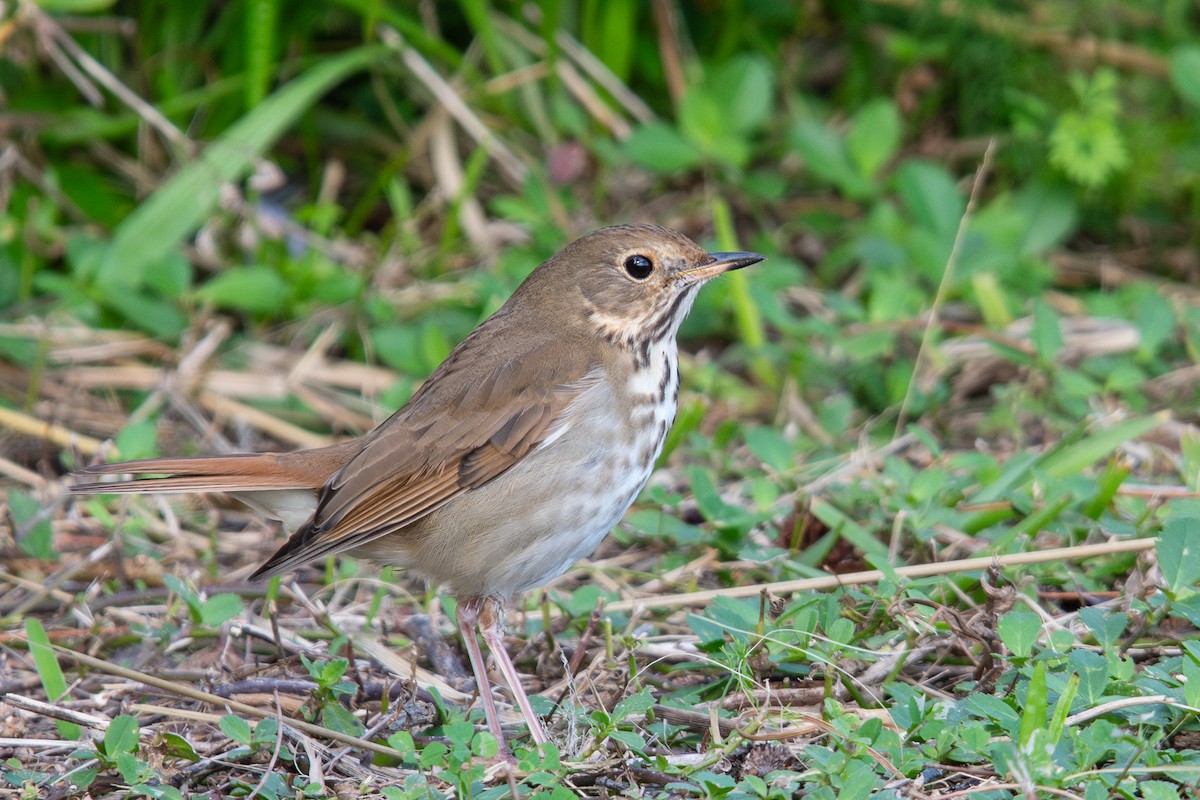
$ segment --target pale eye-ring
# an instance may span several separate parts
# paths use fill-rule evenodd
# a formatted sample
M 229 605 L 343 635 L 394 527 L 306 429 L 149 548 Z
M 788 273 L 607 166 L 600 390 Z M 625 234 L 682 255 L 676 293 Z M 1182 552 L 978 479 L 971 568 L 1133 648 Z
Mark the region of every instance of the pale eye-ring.
M 635 254 L 626 258 L 624 262 L 624 267 L 627 273 L 636 280 L 644 280 L 649 277 L 655 266 L 649 257 L 639 254 Z

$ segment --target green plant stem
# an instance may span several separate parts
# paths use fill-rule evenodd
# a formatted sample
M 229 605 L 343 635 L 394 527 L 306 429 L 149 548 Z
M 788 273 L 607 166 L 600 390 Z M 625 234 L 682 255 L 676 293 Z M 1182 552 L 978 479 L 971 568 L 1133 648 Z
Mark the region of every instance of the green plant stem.
M 728 289 L 732 302 L 733 315 L 740 339 L 750 352 L 750 372 L 762 385 L 775 389 L 779 383 L 779 375 L 766 356 L 764 350 L 767 340 L 764 323 L 751 297 L 746 275 L 740 270 L 726 276 Z M 713 221 L 718 248 L 722 250 L 737 250 L 737 241 L 730 208 L 724 198 L 716 197 L 711 202 Z

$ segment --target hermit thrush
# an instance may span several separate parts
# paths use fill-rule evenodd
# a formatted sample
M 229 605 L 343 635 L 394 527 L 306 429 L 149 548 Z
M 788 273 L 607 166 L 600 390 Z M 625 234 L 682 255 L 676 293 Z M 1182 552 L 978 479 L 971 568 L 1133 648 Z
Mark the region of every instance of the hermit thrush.
M 363 438 L 328 447 L 291 453 L 155 459 L 91 466 L 76 476 L 123 474 L 143 477 L 117 482 L 76 483 L 75 493 L 227 492 L 282 521 L 294 534 L 253 576 L 275 575 L 342 551 L 411 569 L 444 586 L 458 599 L 458 622 L 477 681 L 489 728 L 507 752 L 475 629 L 477 625 L 537 743 L 548 741 L 503 644 L 503 606 L 509 596 L 549 581 L 592 552 L 627 510 L 647 481 L 675 415 L 678 385 L 676 334 L 701 285 L 717 275 L 762 261 L 763 256 L 748 252 L 708 253 L 680 233 L 654 226 L 630 225 L 601 229 L 574 242 L 532 272 L 507 302 L 458 345 L 405 406 Z

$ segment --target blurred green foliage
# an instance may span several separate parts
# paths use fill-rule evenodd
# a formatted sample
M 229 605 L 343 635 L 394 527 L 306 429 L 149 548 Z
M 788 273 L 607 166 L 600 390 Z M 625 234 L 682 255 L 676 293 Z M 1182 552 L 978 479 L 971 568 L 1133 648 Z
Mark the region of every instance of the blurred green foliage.
M 864 709 L 875 703 L 841 668 L 849 660 L 887 659 L 925 636 L 959 636 L 943 606 L 993 604 L 974 583 L 934 579 L 797 599 L 772 616 L 756 601 L 722 599 L 685 618 L 708 678 L 664 690 L 637 674 L 608 710 L 563 708 L 598 748 L 651 762 L 679 791 L 709 797 L 882 797 L 898 776 L 923 781 L 930 764 L 967 763 L 1085 797 L 1130 796 L 1181 797 L 1166 779 L 1127 786 L 1158 766 L 1195 770 L 1196 750 L 1170 746 L 1200 699 L 1200 649 L 1189 642 L 1139 669 L 1119 646 L 1129 626 L 1200 621 L 1191 557 L 1200 509 L 1189 497 L 1166 505 L 1120 488 L 1138 468 L 1165 474 L 1148 446 L 1133 464 L 1125 447 L 1162 422 L 1162 410 L 1196 421 L 1200 318 L 1193 287 L 1200 239 L 1200 17 L 1184 0 L 1052 2 L 877 0 L 427 2 L 233 0 L 227 3 L 42 0 L 4 6 L 0 91 L 0 301 L 4 322 L 33 318 L 135 330 L 177 344 L 217 315 L 234 320 L 240 337 L 310 340 L 330 325 L 340 332 L 340 354 L 380 362 L 403 376 L 385 399 L 397 403 L 543 259 L 592 227 L 635 219 L 679 226 L 715 247 L 761 250 L 768 262 L 705 290 L 682 332 L 688 347 L 709 346 L 683 370 L 686 392 L 663 459 L 680 468 L 652 487 L 616 534 L 624 548 L 654 553 L 653 571 L 723 581 L 765 581 L 814 575 L 845 550 L 876 568 L 966 542 L 999 554 L 1045 537 L 1061 543 L 1159 534 L 1164 590 L 1129 599 L 1129 613 L 1084 608 L 1075 627 L 1054 627 L 1022 608 L 996 615 L 995 638 L 962 655 L 946 701 L 891 675 L 881 683 L 897 730 L 844 711 L 837 684 Z M 804 772 L 716 774 L 723 746 L 655 716 L 654 701 L 681 709 L 755 686 L 761 673 L 822 680 L 831 739 L 803 746 Z M 411 778 L 383 797 L 430 796 L 435 773 L 448 772 L 460 797 L 483 786 L 478 758 L 497 745 L 463 718 L 450 718 L 433 744 L 391 735 Z M 171 577 L 179 620 L 147 634 L 162 641 L 225 624 L 244 609 L 234 594 L 206 595 Z M 347 661 L 306 661 L 318 716 L 332 729 L 360 732 Z M 134 785 L 147 777 L 134 717 L 119 717 L 97 749 L 98 762 Z M 53 529 L 29 493 L 7 494 L 23 553 L 53 561 Z M 1104 573 L 1046 564 L 1027 584 L 1100 594 L 1134 566 L 1129 554 Z M 872 455 L 873 469 L 806 498 L 812 480 L 854 460 L 846 454 L 904 437 L 920 444 L 920 456 Z M 1134 695 L 1169 698 L 1151 711 L 1071 726 L 1067 712 Z M 522 756 L 537 797 L 569 793 L 554 749 Z M 0 357 L 37 375 L 47 357 L 41 345 L 0 335 Z M 1200 443 L 1184 434 L 1169 479 L 1196 488 Z M 609 590 L 593 583 L 554 601 L 578 623 Z M 275 735 L 225 717 L 220 730 L 243 746 L 267 749 Z M 650 738 L 699 751 L 709 760 L 678 768 L 653 754 Z M 123 434 L 122 454 L 155 451 L 153 419 Z M 1127 342 L 1111 350 L 1081 348 L 1097 319 Z M 136 517 L 120 524 L 138 554 L 159 547 Z M 276 774 L 257 791 L 283 797 L 288 788 Z M 1002 676 L 978 666 L 1004 649 Z

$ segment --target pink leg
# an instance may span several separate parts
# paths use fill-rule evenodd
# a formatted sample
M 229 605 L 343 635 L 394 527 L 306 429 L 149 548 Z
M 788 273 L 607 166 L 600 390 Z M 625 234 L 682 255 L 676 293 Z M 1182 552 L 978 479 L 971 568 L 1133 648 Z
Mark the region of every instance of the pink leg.
M 503 643 L 503 624 L 504 602 L 500 597 L 490 596 L 483 599 L 479 615 L 479 624 L 483 638 L 499 669 L 509 686 L 511 693 L 527 722 L 531 736 L 536 744 L 545 744 L 550 740 L 541 721 L 534 713 L 527 695 L 522 686 L 520 678 Z
M 511 754 L 504 737 L 483 654 L 476 636 L 475 628 L 480 616 L 481 598 L 475 597 L 459 602 L 457 610 L 457 618 L 459 630 L 464 642 L 475 677 L 478 693 L 483 703 L 486 721 L 489 730 L 498 741 L 501 757 L 510 758 Z

